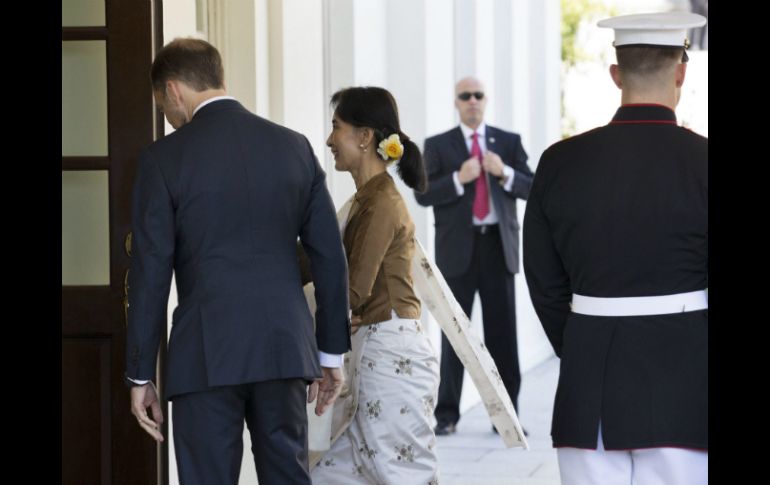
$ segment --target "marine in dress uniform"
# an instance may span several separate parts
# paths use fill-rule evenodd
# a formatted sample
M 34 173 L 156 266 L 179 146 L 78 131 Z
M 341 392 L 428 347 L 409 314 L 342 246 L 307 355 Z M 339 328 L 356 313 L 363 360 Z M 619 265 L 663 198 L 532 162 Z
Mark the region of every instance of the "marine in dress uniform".
M 708 254 L 708 140 L 677 125 L 675 111 L 686 70 L 686 30 L 704 25 L 706 18 L 690 13 L 675 12 L 617 17 L 600 22 L 598 26 L 614 28 L 618 64 L 611 67 L 612 78 L 622 91 L 622 104 L 609 124 L 550 146 L 543 154 L 534 179 L 524 219 L 523 248 L 525 274 L 535 309 L 561 363 L 551 433 L 558 454 L 562 484 L 702 484 L 708 481 Z

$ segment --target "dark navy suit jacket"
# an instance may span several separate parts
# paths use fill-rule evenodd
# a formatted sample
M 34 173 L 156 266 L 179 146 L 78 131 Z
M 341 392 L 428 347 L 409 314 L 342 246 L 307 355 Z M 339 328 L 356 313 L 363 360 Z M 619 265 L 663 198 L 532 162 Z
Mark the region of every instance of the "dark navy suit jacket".
M 526 210 L 523 239 L 524 270 L 534 308 L 561 363 L 551 432 L 554 445 L 595 449 L 600 422 L 605 449 L 622 450 L 656 447 L 708 449 L 708 309 L 669 314 L 613 317 L 571 313 L 572 294 L 605 298 L 669 295 L 708 288 L 708 140 L 677 125 L 675 112 L 661 105 L 628 105 L 620 107 L 610 124 L 553 144 L 541 157 Z
M 167 359 L 166 393 L 168 397 L 218 386 L 287 378 L 313 379 L 322 375 L 316 352 L 344 353 L 350 348 L 347 265 L 332 201 L 325 184 L 325 176 L 305 136 L 254 115 L 234 100 L 219 100 L 202 107 L 188 124 L 146 148 L 140 156 L 132 209 L 133 247 L 129 283 L 127 376 L 137 379 L 154 379 L 158 347 L 166 328 L 167 302 L 172 275 L 175 271 L 179 306 L 174 310 Z M 316 284 L 317 311 L 315 328 L 303 294 L 296 253 L 298 235 L 310 259 Z
M 452 176 L 470 156 L 460 126 L 446 132 L 426 139 L 424 155 L 429 182 L 427 191 L 422 194 L 415 192 L 416 201 L 423 206 L 433 206 L 435 221 L 435 240 L 436 262 L 445 277 L 454 277 L 465 273 L 470 264 L 474 239 L 472 216 L 473 201 L 475 196 L 475 180 L 464 185 L 464 194 L 458 197 Z M 516 210 L 516 198 L 527 199 L 533 178 L 532 172 L 526 163 L 527 155 L 523 148 L 519 135 L 486 125 L 486 149 L 497 153 L 505 164 L 511 166 L 515 172 L 512 192 L 505 191 L 494 176 L 489 178 L 489 185 L 492 199 L 499 221 L 499 231 L 505 259 L 505 267 L 510 274 L 518 273 L 519 226 Z

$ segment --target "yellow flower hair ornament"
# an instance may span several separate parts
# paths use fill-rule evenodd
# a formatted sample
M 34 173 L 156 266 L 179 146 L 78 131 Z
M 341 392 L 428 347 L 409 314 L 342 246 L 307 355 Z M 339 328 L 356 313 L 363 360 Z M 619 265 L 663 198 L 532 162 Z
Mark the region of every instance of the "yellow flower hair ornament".
M 384 161 L 393 160 L 397 160 L 401 158 L 405 149 L 401 142 L 398 134 L 394 133 L 380 142 L 377 151 L 378 153 Z

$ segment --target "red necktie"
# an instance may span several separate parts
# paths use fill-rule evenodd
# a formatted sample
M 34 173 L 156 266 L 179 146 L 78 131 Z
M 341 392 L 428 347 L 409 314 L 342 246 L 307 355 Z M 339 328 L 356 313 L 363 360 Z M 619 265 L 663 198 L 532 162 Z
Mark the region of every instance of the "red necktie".
M 486 174 L 482 169 L 480 176 L 476 179 L 475 196 L 473 206 L 473 214 L 477 219 L 482 220 L 488 215 L 489 211 L 488 189 L 487 185 Z M 478 133 L 474 132 L 472 135 L 471 155 L 482 161 L 483 158 L 480 146 L 478 140 Z

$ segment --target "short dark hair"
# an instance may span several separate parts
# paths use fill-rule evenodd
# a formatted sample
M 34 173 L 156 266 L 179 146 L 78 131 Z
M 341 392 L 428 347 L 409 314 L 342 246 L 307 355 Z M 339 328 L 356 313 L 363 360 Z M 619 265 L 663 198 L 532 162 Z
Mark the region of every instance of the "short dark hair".
M 398 174 L 407 186 L 419 192 L 424 192 L 427 186 L 427 179 L 423 159 L 418 147 L 401 131 L 396 101 L 389 91 L 380 87 L 350 87 L 338 91 L 331 97 L 331 105 L 335 110 L 337 116 L 343 121 L 357 127 L 367 127 L 373 130 L 375 137 L 375 145 L 393 134 L 398 134 L 401 142 L 404 146 L 404 152 L 398 163 Z
M 684 47 L 679 48 L 675 47 L 671 48 L 650 46 L 630 46 L 616 49 L 616 54 L 619 67 L 622 73 L 639 77 L 645 77 L 656 74 L 670 68 L 681 60 L 683 56 Z
M 193 38 L 177 38 L 160 49 L 156 55 L 151 68 L 151 79 L 154 90 L 163 91 L 168 80 L 180 80 L 197 91 L 203 91 L 207 89 L 221 89 L 224 85 L 224 72 L 221 57 L 216 48 L 204 40 Z

